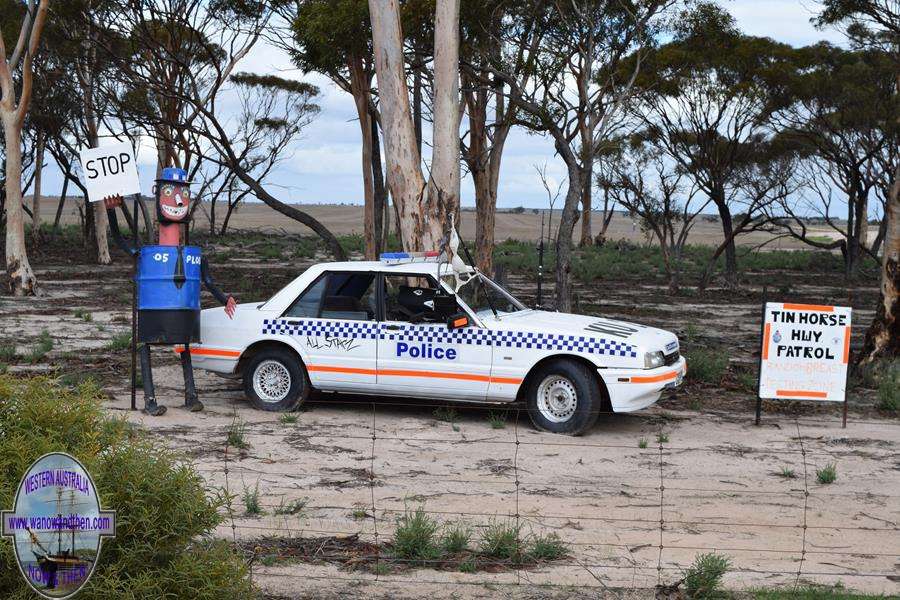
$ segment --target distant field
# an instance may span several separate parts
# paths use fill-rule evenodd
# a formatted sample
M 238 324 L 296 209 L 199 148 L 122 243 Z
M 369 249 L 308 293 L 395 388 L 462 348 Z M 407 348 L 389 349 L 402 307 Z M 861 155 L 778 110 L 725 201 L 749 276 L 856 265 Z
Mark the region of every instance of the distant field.
M 262 203 L 249 203 L 242 206 L 232 217 L 230 227 L 245 230 L 257 230 L 280 229 L 294 233 L 312 233 L 309 229 L 297 222 L 283 216 Z M 337 235 L 363 233 L 363 207 L 352 205 L 311 205 L 296 205 L 317 219 Z M 539 239 L 542 217 L 549 222 L 550 211 L 546 210 L 535 213 L 531 208 L 522 213 L 514 213 L 507 210 L 498 212 L 496 219 L 496 240 L 501 241 L 509 239 L 534 240 Z M 634 242 L 644 241 L 645 237 L 636 221 L 632 221 L 627 215 L 616 213 L 607 234 L 610 240 L 624 239 Z M 693 228 L 689 240 L 690 244 L 717 245 L 723 239 L 718 222 L 700 219 Z M 465 239 L 472 240 L 475 234 L 475 210 L 463 210 L 461 233 Z M 772 235 L 760 232 L 741 236 L 738 242 L 743 245 L 755 246 L 772 239 Z M 794 239 L 780 238 L 770 242 L 766 247 L 772 249 L 797 249 L 807 247 Z M 42 220 L 52 220 L 58 199 L 45 197 L 42 204 Z M 819 241 L 834 237 L 835 233 L 826 226 L 810 227 L 810 235 Z M 64 212 L 62 222 L 66 224 L 79 222 L 75 202 L 69 201 Z M 196 217 L 197 227 L 201 229 L 208 227 L 208 205 L 204 204 Z M 595 234 L 599 232 L 601 215 L 594 213 L 593 228 Z M 223 206 L 217 206 L 217 222 L 221 223 L 224 213 Z M 554 231 L 559 221 L 559 210 L 553 212 L 553 225 Z M 580 223 L 576 223 L 575 242 L 580 239 Z M 869 236 L 874 236 L 877 232 L 873 227 Z

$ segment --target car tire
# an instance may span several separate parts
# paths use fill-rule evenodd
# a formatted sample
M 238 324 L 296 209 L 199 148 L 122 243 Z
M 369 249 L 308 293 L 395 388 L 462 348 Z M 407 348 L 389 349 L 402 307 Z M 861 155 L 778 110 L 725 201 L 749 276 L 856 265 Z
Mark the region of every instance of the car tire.
M 310 385 L 306 371 L 299 358 L 289 350 L 278 348 L 268 348 L 254 354 L 243 369 L 243 382 L 246 395 L 257 409 L 275 412 L 289 412 L 297 409 L 309 397 Z
M 560 359 L 544 364 L 531 374 L 526 392 L 527 406 L 530 418 L 537 429 L 550 432 L 576 436 L 582 434 L 591 428 L 596 422 L 602 407 L 603 396 L 597 377 L 586 365 L 572 360 Z

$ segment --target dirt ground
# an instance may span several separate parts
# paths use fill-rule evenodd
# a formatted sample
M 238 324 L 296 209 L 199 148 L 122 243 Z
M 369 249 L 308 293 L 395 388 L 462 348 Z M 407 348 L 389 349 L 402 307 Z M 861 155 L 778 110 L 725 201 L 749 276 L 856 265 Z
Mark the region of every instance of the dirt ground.
M 873 284 L 858 287 L 849 296 L 839 275 L 748 273 L 742 290 L 668 296 L 659 280 L 578 284 L 581 311 L 642 322 L 678 332 L 685 353 L 700 348 L 716 349 L 730 356 L 729 373 L 718 386 L 691 382 L 650 409 L 629 415 L 605 415 L 590 434 L 574 439 L 535 431 L 524 414 L 481 405 L 457 405 L 450 414 L 437 403 L 317 394 L 292 423 L 249 407 L 236 381 L 196 372 L 203 413 L 182 411 L 181 377 L 172 352 L 156 349 L 158 396 L 171 410 L 156 419 L 129 410 L 129 354 L 121 339 L 131 330 L 128 262 L 118 253 L 114 266 L 96 267 L 64 249 L 49 249 L 35 260 L 44 295 L 27 301 L 0 296 L 0 343 L 14 343 L 21 358 L 10 362 L 12 372 L 57 374 L 65 384 L 90 376 L 105 385 L 110 413 L 123 416 L 188 455 L 213 488 L 227 490 L 234 498 L 228 517 L 216 534 L 251 548 L 272 546 L 267 537 L 343 539 L 382 545 L 391 539 L 398 514 L 420 505 L 440 521 L 466 521 L 478 535 L 490 523 L 518 521 L 525 536 L 556 533 L 569 549 L 566 558 L 521 568 L 488 565 L 473 573 L 398 565 L 373 568 L 372 557 L 334 557 L 323 553 L 300 561 L 260 555 L 253 557 L 253 580 L 272 597 L 296 598 L 381 597 L 488 598 L 652 597 L 654 585 L 675 583 L 697 554 L 715 551 L 732 560 L 726 584 L 735 589 L 812 582 L 877 593 L 900 595 L 900 424 L 873 409 L 873 391 L 853 384 L 848 427 L 842 430 L 839 406 L 808 403 L 765 403 L 762 427 L 752 426 L 753 394 L 737 377 L 755 366 L 761 287 L 791 280 L 790 300 L 854 304 L 854 347 L 859 347 L 877 292 Z M 309 261 L 265 261 L 227 249 L 208 248 L 215 276 L 225 290 L 238 290 L 241 302 L 262 299 L 303 270 Z M 263 515 L 247 517 L 244 492 L 257 487 Z M 838 479 L 830 485 L 818 483 L 815 470 L 835 463 Z M 530 302 L 533 283 L 512 273 L 511 286 Z M 227 444 L 229 428 L 243 426 L 244 449 Z M 493 429 L 487 415 L 504 412 L 505 426 Z M 43 330 L 53 347 L 35 359 Z M 277 514 L 294 501 L 303 501 L 296 514 Z M 229 252 L 228 267 L 215 263 L 216 252 Z

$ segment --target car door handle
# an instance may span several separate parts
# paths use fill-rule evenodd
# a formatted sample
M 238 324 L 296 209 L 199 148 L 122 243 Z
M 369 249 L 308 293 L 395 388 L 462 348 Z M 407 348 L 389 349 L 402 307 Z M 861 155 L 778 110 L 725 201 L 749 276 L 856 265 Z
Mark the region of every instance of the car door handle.
M 401 330 L 402 327 L 399 325 L 390 324 L 386 324 L 384 329 L 396 331 Z

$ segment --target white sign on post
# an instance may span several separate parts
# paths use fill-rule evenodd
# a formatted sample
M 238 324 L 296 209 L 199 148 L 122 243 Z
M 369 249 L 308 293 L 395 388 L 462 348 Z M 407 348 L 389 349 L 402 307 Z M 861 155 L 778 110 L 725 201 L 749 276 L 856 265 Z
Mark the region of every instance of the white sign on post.
M 119 195 L 124 196 L 140 193 L 140 186 L 133 149 L 130 143 L 124 142 L 96 148 L 84 148 L 79 151 L 83 175 L 82 179 L 88 192 L 89 200 L 95 202 L 102 200 L 106 197 Z
M 759 387 L 759 397 L 767 399 L 791 399 L 841 402 L 845 400 L 851 329 L 851 308 L 845 307 L 783 303 L 766 303 L 762 339 Z

